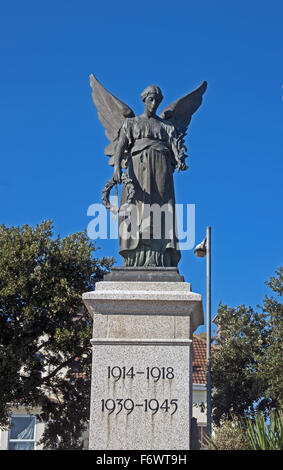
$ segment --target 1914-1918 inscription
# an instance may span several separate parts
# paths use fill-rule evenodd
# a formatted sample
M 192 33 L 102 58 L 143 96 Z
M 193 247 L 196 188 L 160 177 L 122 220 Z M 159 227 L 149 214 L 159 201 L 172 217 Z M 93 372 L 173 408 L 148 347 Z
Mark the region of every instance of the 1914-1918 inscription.
M 174 369 L 171 367 L 146 367 L 146 371 L 135 371 L 133 366 L 127 369 L 125 365 L 121 367 L 117 366 L 111 367 L 109 365 L 107 369 L 108 373 L 108 378 L 114 378 L 116 382 L 121 379 L 128 377 L 132 379 L 138 374 L 145 374 L 147 380 L 152 379 L 156 382 L 161 379 L 168 379 L 170 380 L 174 378 Z

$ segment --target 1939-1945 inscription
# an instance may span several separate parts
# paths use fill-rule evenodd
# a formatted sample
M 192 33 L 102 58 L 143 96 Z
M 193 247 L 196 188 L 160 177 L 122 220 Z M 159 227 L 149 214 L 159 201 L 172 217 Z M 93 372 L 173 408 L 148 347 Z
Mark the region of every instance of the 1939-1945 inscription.
M 178 408 L 177 399 L 165 399 L 163 402 L 153 398 L 151 399 L 144 399 L 142 403 L 135 403 L 132 399 L 128 398 L 124 399 L 109 399 L 102 399 L 102 412 L 107 411 L 111 414 L 116 411 L 118 415 L 121 411 L 125 411 L 128 415 L 132 413 L 135 409 L 135 407 L 144 407 L 145 412 L 151 411 L 153 415 L 162 410 L 166 412 L 174 410 L 169 414 L 174 415 Z

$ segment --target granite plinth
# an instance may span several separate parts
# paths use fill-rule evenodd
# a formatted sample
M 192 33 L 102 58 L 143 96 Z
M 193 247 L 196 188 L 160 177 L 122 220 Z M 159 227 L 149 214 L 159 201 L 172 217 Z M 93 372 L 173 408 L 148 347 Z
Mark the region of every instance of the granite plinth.
M 96 290 L 88 293 L 83 294 L 83 300 L 94 320 L 102 322 L 103 320 L 98 320 L 97 315 L 105 315 L 109 316 L 120 315 L 123 322 L 122 316 L 126 316 L 124 322 L 136 321 L 130 318 L 137 315 L 143 315 L 145 320 L 145 316 L 152 317 L 150 321 L 165 323 L 171 320 L 162 317 L 178 318 L 183 322 L 189 322 L 193 332 L 199 325 L 203 324 L 203 315 L 201 295 L 190 291 L 190 284 L 183 282 L 121 282 L 103 281 L 96 284 Z M 187 320 L 182 320 L 181 317 L 187 317 Z
M 117 281 L 112 279 L 96 283 L 96 290 L 83 294 L 83 300 L 93 319 L 93 355 L 90 433 L 89 441 L 91 449 L 111 449 L 116 450 L 135 449 L 140 450 L 149 449 L 156 450 L 165 449 L 190 449 L 190 430 L 192 403 L 192 333 L 203 321 L 202 301 L 200 295 L 192 292 L 189 284 L 182 281 Z
M 191 403 L 191 375 L 189 371 L 191 360 L 190 355 L 191 341 L 180 341 L 176 340 L 168 341 L 147 341 L 137 340 L 126 342 L 110 340 L 94 340 L 90 427 L 89 441 L 91 450 L 178 450 L 189 449 L 190 435 Z

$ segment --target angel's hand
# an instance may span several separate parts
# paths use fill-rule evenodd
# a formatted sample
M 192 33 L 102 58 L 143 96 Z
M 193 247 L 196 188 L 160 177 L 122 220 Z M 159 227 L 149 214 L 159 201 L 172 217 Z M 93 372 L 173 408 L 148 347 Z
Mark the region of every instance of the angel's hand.
M 184 171 L 188 169 L 188 167 L 184 161 L 180 161 L 180 163 L 179 161 L 177 165 L 177 169 L 178 173 L 180 171 Z
M 121 169 L 120 165 L 115 165 L 114 168 L 113 179 L 116 183 L 120 184 L 121 182 Z

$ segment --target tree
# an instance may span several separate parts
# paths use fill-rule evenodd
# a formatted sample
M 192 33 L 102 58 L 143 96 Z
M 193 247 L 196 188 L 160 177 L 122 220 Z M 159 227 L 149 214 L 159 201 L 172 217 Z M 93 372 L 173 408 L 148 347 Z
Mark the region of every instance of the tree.
M 263 392 L 263 384 L 258 375 L 257 370 L 258 357 L 262 355 L 264 350 L 266 321 L 264 314 L 258 314 L 251 308 L 247 308 L 243 305 L 235 308 L 229 308 L 225 305 L 220 304 L 215 322 L 217 321 L 218 333 L 216 343 L 218 347 L 212 358 L 212 385 L 215 390 L 212 397 L 213 419 L 216 425 L 219 425 L 220 421 L 224 419 L 232 419 L 233 416 L 240 417 L 254 410 L 255 403 L 259 400 Z
M 218 327 L 218 332 L 216 341 L 217 349 L 212 358 L 212 384 L 215 391 L 212 398 L 213 416 L 214 423 L 218 425 L 225 420 L 234 418 L 253 417 L 257 410 L 267 412 L 272 408 L 279 409 L 282 405 L 282 374 L 278 374 L 282 367 L 282 304 L 272 297 L 266 297 L 263 308 L 258 313 L 249 307 L 243 305 L 233 308 L 220 304 L 215 321 Z M 277 277 L 272 278 L 267 284 L 277 293 L 282 294 L 282 267 L 277 272 Z
M 271 277 L 266 283 L 277 297 L 271 296 L 265 296 L 262 310 L 268 320 L 267 330 L 268 346 L 265 350 L 265 354 L 261 358 L 259 364 L 259 372 L 261 379 L 265 381 L 265 401 L 269 408 L 279 409 L 283 409 L 283 304 L 279 301 L 283 293 L 283 267 L 279 267 L 275 273 L 276 275 Z
M 82 302 L 82 293 L 94 289 L 95 282 L 101 280 L 114 261 L 109 258 L 98 259 L 91 256 L 96 247 L 88 238 L 85 232 L 73 234 L 63 238 L 53 236 L 51 221 L 45 221 L 34 228 L 30 226 L 12 227 L 0 226 L 0 426 L 7 426 L 12 405 L 19 404 L 30 408 L 40 405 L 42 412 L 39 417 L 48 423 L 43 438 L 45 448 L 78 448 L 80 436 L 88 420 L 89 406 L 91 347 L 90 343 L 92 324 L 91 319 Z

